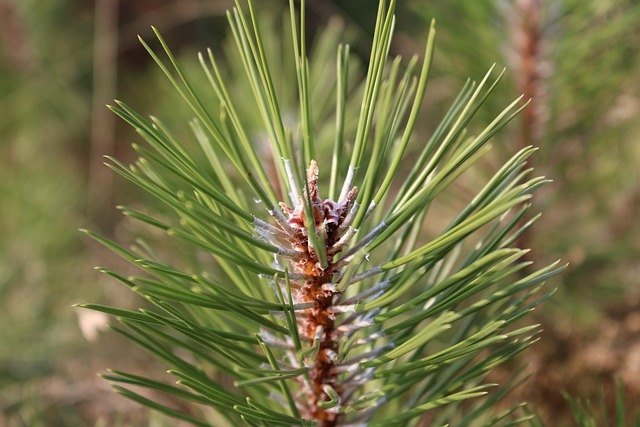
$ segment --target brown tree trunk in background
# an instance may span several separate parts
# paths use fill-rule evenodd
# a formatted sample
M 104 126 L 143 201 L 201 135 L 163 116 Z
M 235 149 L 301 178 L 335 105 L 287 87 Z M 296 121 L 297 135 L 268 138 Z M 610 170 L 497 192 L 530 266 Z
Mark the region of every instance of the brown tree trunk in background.
M 27 36 L 26 32 L 13 0 L 0 0 L 0 36 L 5 47 L 6 62 L 19 71 L 26 72 L 32 70 L 32 58 Z
M 531 100 L 529 105 L 521 114 L 520 122 L 521 126 L 517 149 L 539 144 L 542 134 L 543 122 L 542 105 L 544 93 L 543 80 L 547 64 L 543 56 L 544 44 L 544 31 L 543 0 L 516 0 L 508 17 L 511 28 L 513 47 L 512 67 L 516 72 L 516 81 L 518 92 L 523 94 L 525 100 Z M 514 244 L 516 247 L 532 249 L 525 257 L 533 262 L 537 257 L 531 241 L 530 231 L 525 231 Z M 533 161 L 531 157 L 527 161 L 528 168 L 533 166 Z M 529 219 L 524 217 L 523 224 Z M 526 268 L 523 274 L 527 274 Z
M 104 105 L 112 102 L 115 95 L 117 83 L 118 25 L 118 12 L 119 0 L 95 0 L 95 18 L 93 72 L 93 93 L 91 127 L 88 187 L 88 213 L 90 218 L 102 226 L 108 226 L 110 222 L 113 187 L 113 174 L 103 166 L 103 156 L 113 154 L 114 146 L 116 117 Z
M 515 5 L 517 17 L 514 21 L 514 31 L 518 64 L 517 65 L 518 88 L 527 100 L 532 99 L 531 104 L 522 113 L 522 124 L 520 142 L 520 148 L 536 144 L 541 136 L 540 97 L 542 93 L 541 82 L 542 48 L 542 0 L 518 0 Z

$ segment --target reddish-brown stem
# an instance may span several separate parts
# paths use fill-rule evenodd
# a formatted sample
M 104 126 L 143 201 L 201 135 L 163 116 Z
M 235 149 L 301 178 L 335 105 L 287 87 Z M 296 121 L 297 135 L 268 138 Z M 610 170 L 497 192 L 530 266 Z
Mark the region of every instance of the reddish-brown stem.
M 315 223 L 313 229 L 325 235 L 326 253 L 330 254 L 328 266 L 322 268 L 316 253 L 310 243 L 308 234 L 309 230 L 306 223 L 307 216 L 304 210 L 306 204 L 299 200 L 294 210 L 282 202 L 281 206 L 288 218 L 288 225 L 294 232 L 291 242 L 292 246 L 300 255 L 293 262 L 293 271 L 309 278 L 303 283 L 293 284 L 295 303 L 315 303 L 313 307 L 300 312 L 297 318 L 300 336 L 306 339 L 309 346 L 318 345 L 318 350 L 314 359 L 305 361 L 311 368 L 309 375 L 309 384 L 303 384 L 303 399 L 299 403 L 304 409 L 304 414 L 308 419 L 317 420 L 322 427 L 332 427 L 337 425 L 340 415 L 324 407 L 318 403 L 331 400 L 325 390 L 329 386 L 341 397 L 343 392 L 335 365 L 335 357 L 339 352 L 338 340 L 341 334 L 335 326 L 335 315 L 331 309 L 334 303 L 334 299 L 338 293 L 329 286 L 339 272 L 333 262 L 333 257 L 337 252 L 333 246 L 340 239 L 339 226 L 344 220 L 356 193 L 355 187 L 346 198 L 338 203 L 331 200 L 323 200 L 319 197 L 317 184 L 318 170 L 316 163 L 312 161 L 307 173 L 308 188 L 304 192 L 304 198 L 309 197 Z

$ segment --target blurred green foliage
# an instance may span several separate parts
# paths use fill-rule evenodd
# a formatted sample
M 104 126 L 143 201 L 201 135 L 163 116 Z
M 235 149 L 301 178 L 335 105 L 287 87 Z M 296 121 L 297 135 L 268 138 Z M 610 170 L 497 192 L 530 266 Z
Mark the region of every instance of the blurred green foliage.
M 637 279 L 632 272 L 640 254 L 638 222 L 630 219 L 637 217 L 640 206 L 637 166 L 640 154 L 634 139 L 639 136 L 638 111 L 640 55 L 640 6 L 636 1 L 620 0 L 607 2 L 570 0 L 560 1 L 535 0 L 466 2 L 459 0 L 444 2 L 425 2 L 413 0 L 410 7 L 426 20 L 435 15 L 439 23 L 439 46 L 445 53 L 436 58 L 436 66 L 449 86 L 457 86 L 471 73 L 478 72 L 494 61 L 507 67 L 512 86 L 505 99 L 521 92 L 534 99 L 529 112 L 520 117 L 520 129 L 501 139 L 502 149 L 534 143 L 542 148 L 534 160 L 536 166 L 556 182 L 537 203 L 547 214 L 541 221 L 546 232 L 530 236 L 537 253 L 554 258 L 568 256 L 572 266 L 569 273 L 564 275 L 565 286 L 561 286 L 561 295 L 555 302 L 579 311 L 606 295 L 614 298 L 627 291 L 632 292 Z M 503 102 L 497 97 L 493 102 Z
M 517 30 L 518 8 L 531 2 L 541 5 L 538 92 L 534 105 L 538 112 L 534 142 L 543 147 L 533 160 L 537 169 L 556 181 L 535 202 L 547 213 L 538 223 L 538 234 L 528 236 L 537 256 L 568 259 L 572 264 L 547 312 L 556 327 L 582 330 L 586 340 L 598 333 L 598 319 L 611 314 L 610 305 L 631 300 L 638 292 L 638 261 L 640 254 L 640 180 L 638 175 L 640 124 L 638 119 L 640 92 L 640 5 L 635 0 L 491 1 L 452 0 L 444 2 L 412 0 L 399 4 L 396 52 L 419 52 L 412 40 L 423 40 L 428 20 L 435 16 L 438 23 L 437 52 L 434 65 L 434 81 L 426 97 L 447 106 L 466 78 L 479 76 L 494 62 L 507 66 L 511 82 L 486 110 L 491 112 L 523 91 Z M 0 305 L 0 422 L 11 426 L 36 425 L 36 414 L 64 403 L 51 396 L 41 397 L 41 385 L 70 371 L 68 364 L 106 356 L 94 353 L 82 337 L 71 305 L 79 301 L 124 298 L 108 285 L 98 284 L 98 275 L 91 272 L 95 248 L 80 238 L 75 229 L 98 221 L 87 214 L 91 122 L 94 14 L 93 3 L 76 0 L 0 0 Z M 181 63 L 196 68 L 194 51 L 212 45 L 219 49 L 226 21 L 214 10 L 230 3 L 218 0 L 198 16 L 197 1 L 183 1 L 184 10 L 195 10 L 190 16 L 176 13 L 171 1 L 121 3 L 118 65 L 119 87 L 135 107 L 153 106 L 154 113 L 185 123 L 172 109 L 176 102 L 141 49 L 134 47 L 136 32 L 148 34 L 148 27 L 161 21 L 168 39 L 177 41 Z M 329 16 L 337 14 L 346 24 L 345 36 L 361 54 L 375 11 L 372 0 L 318 0 L 310 9 L 313 30 L 324 26 Z M 523 122 L 520 129 L 504 135 L 496 151 L 507 153 L 523 143 Z M 87 409 L 76 405 L 73 413 L 55 425 L 88 425 Z M 116 149 L 126 158 L 131 135 L 125 128 L 116 128 Z M 427 106 L 435 116 L 419 126 L 426 137 L 443 107 L 437 102 Z M 128 225 L 113 222 L 101 225 L 111 234 Z M 115 203 L 127 202 L 135 197 L 118 190 Z M 278 10 L 286 3 L 272 0 L 264 8 Z M 128 350 L 109 352 L 109 356 L 126 358 Z M 227 69 L 231 77 L 237 65 L 229 64 Z M 285 89 L 289 77 L 283 74 L 281 83 Z M 63 380 L 73 388 L 72 375 Z M 23 401 L 33 402 L 31 407 L 20 407 Z M 59 409 L 51 419 L 67 411 Z M 243 106 L 249 115 L 252 105 Z
M 69 310 L 73 289 L 78 289 L 80 272 L 85 268 L 82 258 L 83 247 L 72 231 L 83 221 L 84 185 L 82 162 L 85 148 L 83 142 L 88 130 L 88 104 L 91 98 L 88 71 L 91 59 L 91 43 L 84 37 L 91 29 L 91 16 L 79 16 L 74 25 L 59 33 L 60 37 L 50 37 L 75 12 L 71 1 L 48 2 L 37 7 L 34 1 L 15 2 L 14 15 L 4 15 L 3 23 L 13 34 L 4 33 L 4 44 L 0 45 L 0 202 L 2 208 L 0 223 L 0 295 L 3 305 L 0 320 L 3 326 L 0 330 L 0 385 L 11 379 L 21 380 L 51 369 L 56 356 L 64 351 L 64 346 L 75 339 L 76 331 L 67 326 L 74 316 Z

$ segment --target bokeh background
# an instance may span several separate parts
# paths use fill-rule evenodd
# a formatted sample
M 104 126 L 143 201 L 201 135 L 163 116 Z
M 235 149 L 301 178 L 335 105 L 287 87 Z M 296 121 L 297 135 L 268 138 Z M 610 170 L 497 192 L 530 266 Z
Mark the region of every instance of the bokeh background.
M 129 144 L 137 137 L 104 106 L 121 98 L 144 114 L 154 114 L 171 123 L 184 123 L 189 117 L 135 36 L 152 39 L 151 24 L 160 30 L 186 69 L 197 72 L 196 52 L 209 48 L 224 52 L 229 46 L 225 13 L 233 0 L 0 0 L 0 426 L 174 425 L 116 396 L 96 374 L 112 367 L 136 372 L 160 368 L 137 348 L 112 333 L 104 333 L 105 318 L 75 309 L 71 305 L 88 301 L 127 307 L 140 305 L 129 292 L 96 273 L 92 267 L 120 262 L 111 254 L 84 238 L 77 228 L 88 228 L 124 242 L 132 227 L 113 206 L 149 203 L 143 195 L 102 166 L 103 154 L 114 155 L 125 162 L 134 158 Z M 486 122 L 520 93 L 533 100 L 529 108 L 495 139 L 493 154 L 481 165 L 491 171 L 518 148 L 532 144 L 541 146 L 531 163 L 539 172 L 555 180 L 534 199 L 534 209 L 545 213 L 531 232 L 521 237 L 520 246 L 533 248 L 529 259 L 542 262 L 563 259 L 571 266 L 550 284 L 557 292 L 535 315 L 544 330 L 542 341 L 515 363 L 494 373 L 498 382 L 523 365 L 532 377 L 512 395 L 512 401 L 527 400 L 548 426 L 571 425 L 571 413 L 560 392 L 567 391 L 577 398 L 597 400 L 600 392 L 611 405 L 615 379 L 625 386 L 628 412 L 639 410 L 640 389 L 640 3 L 636 0 L 452 0 L 448 1 L 400 0 L 393 55 L 422 52 L 428 22 L 435 17 L 438 31 L 433 74 L 416 140 L 426 139 L 467 77 L 479 79 L 493 63 L 508 67 L 505 81 L 480 114 Z M 350 42 L 359 61 L 365 65 L 378 2 L 374 0 L 312 0 L 307 5 L 310 44 L 327 26 L 344 42 Z M 287 0 L 256 0 L 267 31 L 277 37 Z M 463 181 L 456 188 L 462 195 L 467 190 Z

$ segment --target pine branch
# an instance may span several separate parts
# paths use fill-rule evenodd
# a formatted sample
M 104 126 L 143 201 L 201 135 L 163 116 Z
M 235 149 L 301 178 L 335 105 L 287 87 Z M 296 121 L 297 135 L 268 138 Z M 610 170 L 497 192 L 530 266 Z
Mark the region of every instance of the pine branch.
M 340 47 L 334 61 L 336 72 L 332 79 L 314 70 L 325 65 L 322 58 L 308 61 L 304 27 L 304 0 L 299 18 L 291 4 L 290 20 L 298 94 L 294 125 L 285 120 L 285 108 L 274 81 L 279 66 L 269 60 L 267 34 L 260 26 L 252 1 L 245 10 L 239 1 L 228 15 L 241 69 L 245 72 L 245 96 L 253 95 L 256 122 L 249 124 L 213 51 L 198 57 L 210 89 L 202 90 L 190 80 L 157 30 L 161 53 L 142 42 L 195 117 L 191 127 L 200 150 L 188 148 L 158 118 L 146 119 L 118 100 L 111 110 L 136 129 L 147 145 L 135 147 L 141 157 L 133 166 L 110 159 L 110 168 L 159 199 L 173 214 L 170 220 L 161 220 L 154 214 L 123 206 L 124 214 L 167 234 L 161 245 L 179 244 L 197 260 L 207 256 L 214 261 L 187 266 L 157 258 L 152 250 L 134 251 L 90 232 L 86 233 L 141 269 L 142 276 L 124 277 L 107 269 L 100 269 L 149 301 L 153 308 L 131 311 L 91 304 L 81 306 L 117 316 L 123 326 L 114 328 L 167 364 L 179 387 L 121 373 L 106 376 L 112 381 L 146 387 L 222 412 L 232 425 L 417 425 L 425 413 L 445 415 L 443 408 L 456 407 L 469 400 L 491 402 L 493 385 L 482 380 L 489 371 L 536 342 L 539 326 L 520 323 L 549 294 L 540 292 L 542 282 L 563 269 L 556 264 L 535 270 L 521 278 L 519 272 L 531 263 L 521 260 L 527 251 L 510 245 L 535 222 L 520 223 L 532 194 L 548 180 L 530 176 L 524 164 L 535 149 L 525 147 L 508 160 L 439 234 L 428 241 L 422 236 L 430 205 L 490 150 L 489 140 L 526 106 L 518 97 L 476 135 L 468 135 L 467 127 L 501 79 L 490 70 L 478 84 L 469 81 L 418 156 L 412 159 L 405 155 L 411 145 L 420 143 L 414 131 L 424 101 L 434 52 L 435 24 L 429 28 L 422 65 L 414 57 L 404 67 L 400 57 L 388 63 L 388 53 L 395 23 L 393 2 L 381 1 L 368 72 L 361 89 L 353 85 L 348 46 Z M 158 411 L 202 426 L 207 419 L 181 413 L 118 386 L 118 392 Z M 316 114 L 317 97 L 327 98 L 315 85 L 325 85 L 337 98 L 331 114 Z M 271 158 L 265 158 L 251 131 L 260 125 L 267 137 Z M 492 406 L 488 403 L 475 409 L 482 414 Z M 214 96 L 217 112 L 204 96 Z M 332 127 L 326 138 L 317 130 Z M 407 178 L 400 181 L 401 170 L 410 171 Z M 496 415 L 501 421 L 513 413 Z

